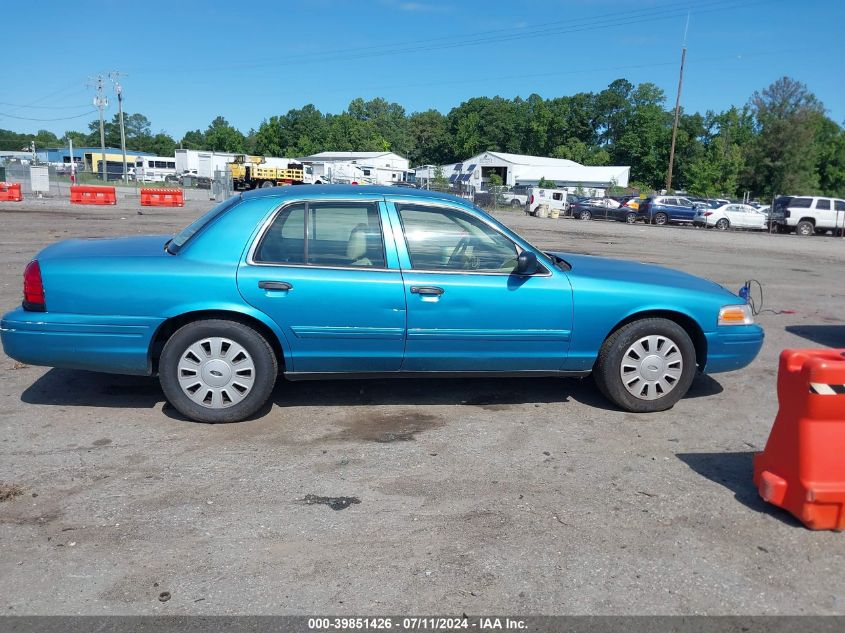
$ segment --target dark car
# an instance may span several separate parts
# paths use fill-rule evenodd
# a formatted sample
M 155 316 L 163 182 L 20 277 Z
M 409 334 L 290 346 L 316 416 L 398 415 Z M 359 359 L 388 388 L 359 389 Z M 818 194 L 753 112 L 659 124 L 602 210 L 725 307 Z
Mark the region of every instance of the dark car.
M 645 199 L 639 206 L 637 217 L 648 223 L 659 225 L 665 225 L 670 223 L 689 224 L 693 222 L 697 209 L 701 206 L 708 206 L 703 203 L 696 203 L 685 197 L 668 195 L 666 196 L 654 196 Z
M 637 212 L 633 209 L 629 207 L 621 205 L 617 207 L 611 206 L 606 203 L 607 199 L 591 199 L 587 198 L 574 203 L 570 206 L 572 217 L 584 220 L 595 219 L 599 219 L 620 221 L 632 224 L 637 221 Z

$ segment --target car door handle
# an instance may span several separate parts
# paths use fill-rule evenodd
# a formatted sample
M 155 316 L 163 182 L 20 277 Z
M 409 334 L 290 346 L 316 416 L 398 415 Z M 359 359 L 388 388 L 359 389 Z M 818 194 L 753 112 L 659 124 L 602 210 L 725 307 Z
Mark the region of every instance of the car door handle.
M 258 287 L 262 289 L 268 290 L 287 291 L 293 288 L 292 284 L 286 282 L 280 281 L 258 281 Z
M 414 294 L 424 295 L 429 296 L 438 296 L 444 294 L 444 289 L 439 287 L 431 286 L 410 286 L 410 292 Z

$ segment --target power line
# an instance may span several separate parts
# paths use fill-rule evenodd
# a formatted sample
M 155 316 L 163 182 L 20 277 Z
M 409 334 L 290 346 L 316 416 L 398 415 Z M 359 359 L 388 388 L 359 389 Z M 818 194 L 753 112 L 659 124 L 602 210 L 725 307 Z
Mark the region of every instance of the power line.
M 33 109 L 57 110 L 78 109 L 91 107 L 89 104 L 84 104 L 69 106 L 39 106 L 19 104 L 4 102 L 0 102 L 0 105 L 10 106 L 16 109 L 26 108 Z
M 21 117 L 6 113 L 0 113 L 0 116 L 20 120 L 39 122 L 45 122 L 60 121 L 76 119 L 91 115 L 97 111 L 95 110 L 91 110 L 82 114 L 68 117 L 50 118 L 39 118 Z

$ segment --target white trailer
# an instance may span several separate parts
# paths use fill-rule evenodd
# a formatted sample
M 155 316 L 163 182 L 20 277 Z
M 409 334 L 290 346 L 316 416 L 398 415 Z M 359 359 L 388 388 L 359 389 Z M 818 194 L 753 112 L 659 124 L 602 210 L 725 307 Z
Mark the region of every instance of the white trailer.
M 214 171 L 223 171 L 227 169 L 227 164 L 233 161 L 235 154 L 218 152 L 197 150 L 177 149 L 175 152 L 177 174 L 181 174 L 195 170 L 198 177 L 214 178 Z

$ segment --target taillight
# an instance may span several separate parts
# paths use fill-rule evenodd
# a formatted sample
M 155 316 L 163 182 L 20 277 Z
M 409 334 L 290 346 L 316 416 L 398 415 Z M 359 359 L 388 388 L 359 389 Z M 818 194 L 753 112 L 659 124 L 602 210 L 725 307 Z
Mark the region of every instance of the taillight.
M 533 204 L 534 202 L 534 197 L 533 193 L 530 197 L 530 204 Z
M 24 281 L 23 290 L 24 296 L 22 305 L 25 310 L 34 311 L 46 311 L 45 295 L 40 268 L 39 264 L 37 260 L 32 260 L 26 267 L 24 274 Z
M 711 211 L 707 211 L 702 214 L 706 217 L 713 215 L 713 212 Z

